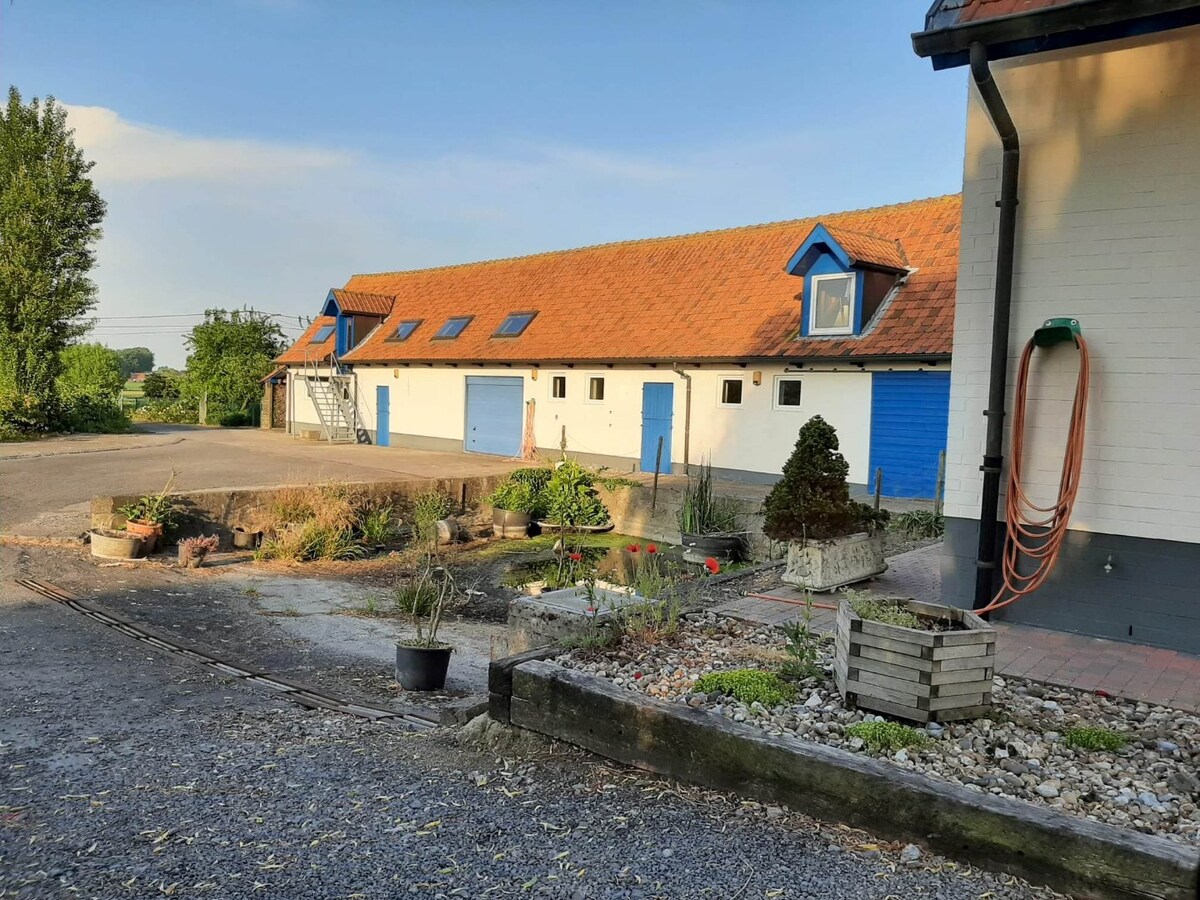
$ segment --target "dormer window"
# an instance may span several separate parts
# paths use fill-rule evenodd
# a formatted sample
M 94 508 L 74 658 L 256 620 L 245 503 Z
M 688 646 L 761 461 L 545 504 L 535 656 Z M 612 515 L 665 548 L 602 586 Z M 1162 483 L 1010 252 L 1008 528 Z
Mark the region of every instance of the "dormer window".
M 812 298 L 808 333 L 813 334 L 852 334 L 854 329 L 855 275 L 851 274 L 829 274 L 811 276 Z

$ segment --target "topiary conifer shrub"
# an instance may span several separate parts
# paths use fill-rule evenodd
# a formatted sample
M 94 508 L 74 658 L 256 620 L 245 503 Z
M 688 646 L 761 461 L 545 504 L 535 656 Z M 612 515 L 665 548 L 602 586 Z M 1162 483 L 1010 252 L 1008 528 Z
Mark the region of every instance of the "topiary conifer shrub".
M 811 418 L 801 427 L 795 447 L 784 467 L 781 480 L 774 485 L 764 502 L 764 534 L 777 541 L 825 541 L 866 531 L 872 532 L 886 521 L 887 513 L 851 499 L 848 484 L 849 465 L 840 451 L 835 428 L 818 415 Z

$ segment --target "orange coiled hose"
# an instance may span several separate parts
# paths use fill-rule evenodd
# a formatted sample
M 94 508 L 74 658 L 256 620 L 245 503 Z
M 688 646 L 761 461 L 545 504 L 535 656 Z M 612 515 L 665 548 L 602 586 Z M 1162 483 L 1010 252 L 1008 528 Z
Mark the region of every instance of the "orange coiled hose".
M 1079 488 L 1084 451 L 1085 428 L 1090 376 L 1090 362 L 1086 341 L 1076 334 L 1075 341 L 1080 355 L 1078 376 L 1056 503 L 1045 507 L 1034 504 L 1024 490 L 1022 480 L 1026 412 L 1030 363 L 1036 346 L 1032 337 L 1026 345 L 1019 366 L 1013 425 L 1011 454 L 1005 509 L 1007 524 L 1005 545 L 1002 557 L 1002 585 L 990 604 L 975 613 L 991 612 L 1009 605 L 1041 587 L 1057 561 L 1067 534 L 1067 527 Z M 1035 563 L 1030 574 L 1020 574 L 1022 558 Z

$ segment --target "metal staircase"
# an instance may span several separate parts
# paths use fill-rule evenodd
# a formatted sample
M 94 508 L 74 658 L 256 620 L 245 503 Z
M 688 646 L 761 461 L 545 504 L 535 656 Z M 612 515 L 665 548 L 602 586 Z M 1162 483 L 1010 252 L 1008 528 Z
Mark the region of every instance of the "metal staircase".
M 306 356 L 304 366 L 304 383 L 329 443 L 357 443 L 360 439 L 355 398 L 354 376 L 346 371 L 335 357 L 331 356 L 328 374 L 322 374 L 319 361 Z

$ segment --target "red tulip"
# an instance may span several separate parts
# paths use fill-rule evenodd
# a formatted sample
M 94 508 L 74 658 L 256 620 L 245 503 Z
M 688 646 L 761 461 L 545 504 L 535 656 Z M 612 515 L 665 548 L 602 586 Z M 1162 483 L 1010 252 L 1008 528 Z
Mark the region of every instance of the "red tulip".
M 647 553 L 651 554 L 655 554 L 659 551 L 655 544 L 648 544 L 645 549 Z
M 574 562 L 580 562 L 583 558 L 581 552 L 573 552 L 569 554 L 569 559 Z
M 640 680 L 643 676 L 643 673 L 639 672 L 635 672 L 633 677 Z
M 639 544 L 632 544 L 627 546 L 628 552 L 635 554 L 639 552 L 641 548 Z
M 712 557 L 707 557 L 704 564 L 709 573 L 713 575 L 720 573 L 720 566 L 716 559 Z

